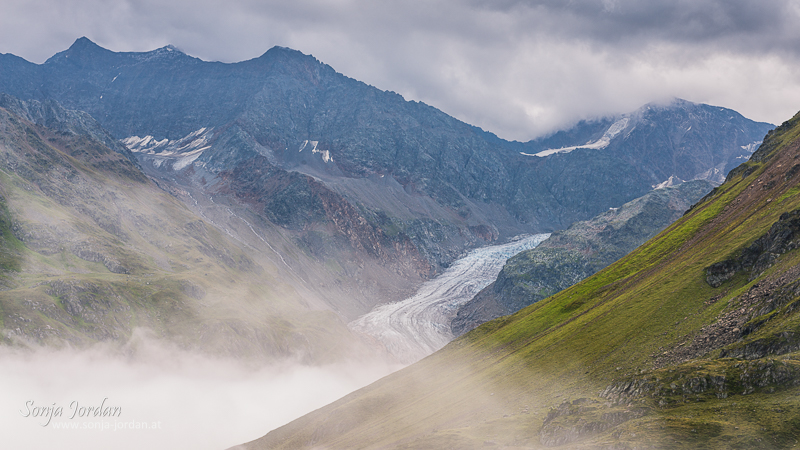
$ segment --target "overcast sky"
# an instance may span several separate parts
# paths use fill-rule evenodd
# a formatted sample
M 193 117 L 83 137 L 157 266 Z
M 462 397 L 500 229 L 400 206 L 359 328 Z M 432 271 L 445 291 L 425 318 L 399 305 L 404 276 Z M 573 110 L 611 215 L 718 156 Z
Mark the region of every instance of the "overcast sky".
M 646 103 L 675 97 L 732 108 L 754 120 L 781 123 L 800 109 L 800 0 L 419 0 L 380 1 L 369 0 L 3 0 L 0 9 L 0 53 L 13 53 L 37 64 L 69 46 L 82 35 L 113 51 L 148 51 L 170 44 L 200 59 L 233 62 L 257 57 L 274 45 L 287 46 L 312 55 L 342 73 L 385 90 L 396 91 L 409 100 L 424 101 L 460 119 L 509 139 L 526 140 L 587 118 L 631 111 Z

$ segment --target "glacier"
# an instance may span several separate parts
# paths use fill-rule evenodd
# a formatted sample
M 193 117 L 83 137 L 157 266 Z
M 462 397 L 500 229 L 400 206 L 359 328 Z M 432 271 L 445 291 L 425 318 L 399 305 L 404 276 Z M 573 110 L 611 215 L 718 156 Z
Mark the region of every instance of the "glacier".
M 381 305 L 350 323 L 349 327 L 352 331 L 369 337 L 381 343 L 391 355 L 401 363 L 410 364 L 436 351 L 451 341 L 454 337 L 450 329 L 450 322 L 456 314 L 459 306 L 473 298 L 478 292 L 495 280 L 508 258 L 518 253 L 535 247 L 551 235 L 547 233 L 527 236 L 505 244 L 482 247 L 472 251 L 456 261 L 440 275 L 422 284 L 415 295 L 402 301 Z

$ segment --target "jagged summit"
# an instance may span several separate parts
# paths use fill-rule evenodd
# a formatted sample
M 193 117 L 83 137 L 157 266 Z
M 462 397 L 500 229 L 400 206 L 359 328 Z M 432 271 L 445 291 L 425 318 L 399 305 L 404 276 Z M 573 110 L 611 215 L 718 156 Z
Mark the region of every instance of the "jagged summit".
M 114 56 L 126 59 L 131 59 L 138 62 L 150 60 L 157 57 L 185 57 L 199 61 L 208 62 L 189 55 L 173 44 L 168 44 L 162 47 L 152 50 L 141 52 L 118 52 L 104 48 L 85 36 L 84 36 L 77 39 L 70 47 L 46 60 L 45 64 L 65 61 L 71 59 L 93 59 Z M 288 47 L 274 46 L 254 60 L 270 59 L 278 57 L 299 60 L 313 60 L 316 64 L 324 65 L 314 57 Z
M 118 139 L 150 136 L 157 141 L 178 142 L 200 130 L 213 130 L 208 136 L 209 148 L 199 147 L 190 165 L 158 165 L 159 171 L 168 167 L 209 171 L 206 181 L 222 173 L 249 174 L 244 168 L 260 158 L 281 169 L 317 177 L 365 208 L 375 212 L 374 223 L 397 237 L 396 230 L 405 230 L 433 268 L 444 267 L 467 247 L 524 233 L 538 233 L 562 229 L 641 196 L 673 175 L 685 180 L 720 178 L 759 140 L 772 125 L 734 118 L 717 108 L 694 104 L 686 108 L 660 109 L 645 126 L 609 120 L 582 125 L 545 139 L 526 143 L 509 143 L 423 103 L 406 101 L 398 94 L 381 90 L 336 72 L 333 68 L 302 52 L 279 46 L 254 59 L 238 63 L 206 62 L 186 55 L 169 46 L 143 53 L 114 53 L 84 38 L 44 65 L 23 64 L 6 58 L 0 59 L 0 90 L 25 100 L 53 98 L 69 109 L 87 111 Z M 295 210 L 302 203 L 292 197 L 300 191 L 293 191 L 286 201 L 270 200 L 270 208 Z M 307 210 L 291 226 L 302 230 L 323 214 Z M 557 152 L 542 158 L 535 155 L 553 149 Z M 318 152 L 300 150 L 314 147 Z
M 261 58 L 269 57 L 279 55 L 284 55 L 294 57 L 312 57 L 303 53 L 302 52 L 288 47 L 282 46 L 274 46 L 258 57 Z
M 191 60 L 195 62 L 200 62 L 201 59 L 189 56 L 173 45 L 170 44 L 160 48 L 146 52 L 133 52 L 125 53 L 124 55 L 129 56 L 138 62 L 154 60 L 176 60 L 180 59 Z
M 81 37 L 76 40 L 69 48 L 56 54 L 45 61 L 45 65 L 49 64 L 80 61 L 83 62 L 94 62 L 106 60 L 110 56 L 116 53 L 106 49 L 98 45 L 86 37 Z
M 75 51 L 83 51 L 90 50 L 88 51 L 97 50 L 101 50 L 110 51 L 98 45 L 85 36 L 82 36 L 75 41 L 69 48 L 68 50 Z
M 147 52 L 140 53 L 147 55 L 147 54 L 160 55 L 187 55 L 172 44 L 169 44 L 160 48 Z
M 82 66 L 95 67 L 104 67 L 108 64 L 129 64 L 161 58 L 184 58 L 199 61 L 199 59 L 189 56 L 175 46 L 171 44 L 146 52 L 116 52 L 102 47 L 86 37 L 80 37 L 68 49 L 58 53 L 44 62 L 45 65 L 57 65 L 67 63 L 75 64 L 77 60 Z
M 333 76 L 340 75 L 330 66 L 320 61 L 312 55 L 293 49 L 281 46 L 274 46 L 268 50 L 259 57 L 236 64 L 247 66 L 255 66 L 262 67 L 266 70 L 274 71 L 278 71 L 293 77 L 300 77 L 305 78 L 309 76 L 318 81 L 325 76 Z

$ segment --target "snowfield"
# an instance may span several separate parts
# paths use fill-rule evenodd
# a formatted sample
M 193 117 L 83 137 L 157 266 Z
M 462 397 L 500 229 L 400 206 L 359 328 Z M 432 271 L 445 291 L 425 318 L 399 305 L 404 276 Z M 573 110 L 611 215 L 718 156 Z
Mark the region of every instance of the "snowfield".
M 533 154 L 521 152 L 521 155 L 543 157 L 558 153 L 568 153 L 578 148 L 591 149 L 604 149 L 610 144 L 611 140 L 623 131 L 628 125 L 630 121 L 629 117 L 624 117 L 611 125 L 599 140 L 592 142 L 588 142 L 583 145 L 573 146 L 546 150 Z

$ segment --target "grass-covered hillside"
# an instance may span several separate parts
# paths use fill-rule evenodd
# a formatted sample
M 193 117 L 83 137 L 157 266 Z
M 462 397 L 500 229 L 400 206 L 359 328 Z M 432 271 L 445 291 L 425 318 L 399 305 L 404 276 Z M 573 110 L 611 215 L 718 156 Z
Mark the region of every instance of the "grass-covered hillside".
M 311 292 L 298 290 L 299 280 L 281 261 L 279 251 L 287 251 L 277 238 L 270 248 L 259 248 L 239 240 L 185 207 L 179 200 L 163 191 L 143 174 L 124 147 L 111 149 L 97 137 L 104 132 L 87 114 L 63 109 L 55 103 L 23 102 L 4 96 L 0 105 L 0 322 L 0 342 L 4 345 L 43 345 L 80 347 L 99 342 L 126 343 L 137 328 L 147 329 L 156 337 L 205 352 L 267 359 L 298 357 L 311 362 L 330 361 L 344 356 L 355 341 L 342 320 Z
M 245 445 L 246 448 L 543 448 L 792 448 L 800 439 L 800 260 L 797 210 L 800 204 L 800 114 L 769 134 L 751 160 L 730 173 L 726 182 L 694 206 L 685 216 L 624 258 L 574 286 L 511 315 L 484 324 L 428 358 Z

